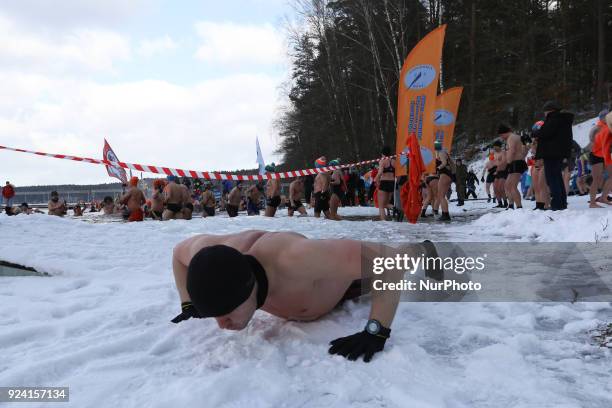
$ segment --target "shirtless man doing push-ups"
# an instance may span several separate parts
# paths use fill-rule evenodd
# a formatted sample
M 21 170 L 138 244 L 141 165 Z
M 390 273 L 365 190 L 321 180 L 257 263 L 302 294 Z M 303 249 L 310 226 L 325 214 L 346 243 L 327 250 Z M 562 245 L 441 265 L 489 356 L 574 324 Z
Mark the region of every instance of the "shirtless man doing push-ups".
M 355 285 L 363 279 L 361 267 L 363 246 L 359 241 L 338 239 L 324 240 L 309 239 L 297 233 L 284 232 L 246 231 L 237 234 L 227 235 L 201 235 L 190 238 L 178 244 L 173 251 L 173 271 L 182 306 L 182 313 L 172 320 L 177 323 L 192 317 L 200 318 L 213 317 L 221 329 L 240 330 L 245 329 L 257 308 L 279 317 L 292 320 L 307 321 L 318 319 L 331 311 L 344 300 L 358 297 L 362 292 L 355 294 Z M 390 327 L 396 312 L 401 293 L 397 291 L 373 290 L 372 295 L 371 312 L 365 330 L 347 337 L 342 337 L 331 342 L 330 353 L 341 355 L 351 360 L 355 360 L 362 356 L 367 363 L 376 352 L 382 351 L 391 331 Z M 408 256 L 418 256 L 426 252 L 432 253 L 432 243 L 410 245 Z M 398 282 L 403 275 L 391 274 L 389 279 Z

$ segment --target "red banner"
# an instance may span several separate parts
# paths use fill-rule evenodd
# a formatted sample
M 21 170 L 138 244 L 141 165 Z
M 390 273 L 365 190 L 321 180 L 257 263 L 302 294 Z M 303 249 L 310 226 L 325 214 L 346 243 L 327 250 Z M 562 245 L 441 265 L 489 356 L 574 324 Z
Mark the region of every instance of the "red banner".
M 122 167 L 111 165 L 105 165 L 109 176 L 119 179 L 123 184 L 128 184 L 128 181 L 126 171 Z M 103 159 L 112 162 L 119 162 L 118 158 L 108 143 L 105 138 L 104 142 L 103 155 Z

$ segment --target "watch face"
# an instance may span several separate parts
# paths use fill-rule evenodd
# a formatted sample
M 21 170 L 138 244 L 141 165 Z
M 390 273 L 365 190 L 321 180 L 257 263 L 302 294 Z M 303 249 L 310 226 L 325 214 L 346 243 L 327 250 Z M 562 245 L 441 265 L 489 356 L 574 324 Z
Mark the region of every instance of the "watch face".
M 373 320 L 372 320 L 368 322 L 367 327 L 367 331 L 371 334 L 376 334 L 378 333 L 380 329 L 380 325 L 377 321 Z

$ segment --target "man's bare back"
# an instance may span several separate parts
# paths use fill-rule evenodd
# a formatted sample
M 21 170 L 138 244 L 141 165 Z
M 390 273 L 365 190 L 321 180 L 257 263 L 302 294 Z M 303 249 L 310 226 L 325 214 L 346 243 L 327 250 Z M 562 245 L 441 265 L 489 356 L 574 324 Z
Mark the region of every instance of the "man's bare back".
M 316 319 L 330 312 L 347 295 L 352 283 L 363 278 L 361 264 L 363 259 L 369 262 L 382 253 L 368 244 L 363 245 L 366 256 L 362 259 L 362 242 L 338 239 L 328 240 L 309 239 L 299 234 L 287 232 L 245 231 L 235 234 L 222 236 L 202 235 L 189 238 L 176 246 L 173 255 L 173 268 L 176 285 L 181 301 L 182 312 L 171 321 L 177 323 L 192 318 L 214 317 L 221 329 L 242 330 L 247 326 L 257 308 L 282 318 L 306 321 Z M 391 332 L 389 328 L 395 315 L 400 298 L 400 292 L 396 290 L 372 290 L 370 317 L 363 331 L 330 341 L 329 353 L 341 355 L 351 360 L 355 360 L 362 356 L 367 363 L 375 353 L 382 351 Z M 420 256 L 427 250 L 422 244 L 411 245 L 407 252 L 408 256 Z M 385 273 L 382 278 L 397 285 L 403 277 L 403 270 L 398 273 Z
M 207 207 L 215 207 L 216 203 L 216 201 L 213 193 L 211 190 L 207 190 L 202 193 L 201 200 L 202 206 Z
M 268 296 L 262 310 L 282 318 L 298 320 L 311 320 L 319 318 L 332 310 L 339 302 L 352 282 L 361 278 L 360 267 L 360 245 L 359 241 L 341 240 L 310 240 L 298 233 L 281 232 L 249 231 L 243 233 L 224 236 L 202 235 L 191 238 L 181 243 L 175 250 L 175 257 L 184 265 L 188 265 L 192 257 L 203 248 L 213 245 L 226 245 L 257 258 L 265 270 L 269 283 Z
M 133 211 L 141 209 L 141 207 L 146 201 L 145 197 L 142 191 L 135 187 L 131 187 L 129 191 L 122 197 L 121 202 L 122 204 L 126 204 L 129 210 Z
M 182 204 L 184 195 L 182 187 L 174 182 L 170 182 L 164 189 L 165 200 L 164 200 L 166 204 L 173 204 L 181 206 Z
M 523 144 L 520 136 L 514 133 L 511 133 L 506 142 L 508 147 L 506 154 L 508 164 L 518 160 L 524 160 L 527 154 L 528 150 Z

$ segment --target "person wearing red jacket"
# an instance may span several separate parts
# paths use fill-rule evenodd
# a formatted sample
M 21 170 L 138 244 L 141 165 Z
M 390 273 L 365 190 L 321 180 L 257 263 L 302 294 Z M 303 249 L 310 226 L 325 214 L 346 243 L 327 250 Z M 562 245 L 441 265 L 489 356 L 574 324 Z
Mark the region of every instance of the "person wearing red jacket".
M 6 213 L 10 215 L 12 206 L 13 199 L 15 195 L 15 187 L 8 181 L 6 181 L 6 185 L 2 188 L 2 192 L 1 196 L 2 200 L 0 202 L 0 207 L 2 206 L 3 202 L 4 202 Z

